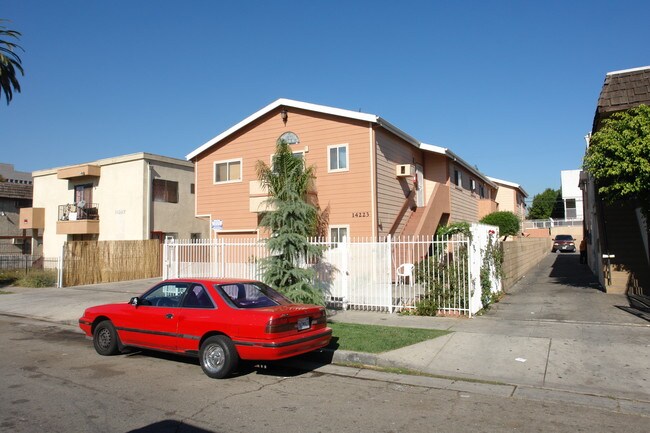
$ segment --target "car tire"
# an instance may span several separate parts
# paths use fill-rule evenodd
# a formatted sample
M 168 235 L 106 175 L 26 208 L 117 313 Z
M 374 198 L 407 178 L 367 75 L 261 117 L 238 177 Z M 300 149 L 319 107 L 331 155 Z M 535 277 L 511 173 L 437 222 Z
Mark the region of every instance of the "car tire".
M 231 339 L 222 335 L 208 337 L 200 347 L 199 356 L 200 365 L 205 374 L 210 378 L 219 379 L 226 377 L 232 373 L 237 367 L 239 360 L 239 356 Z
M 120 352 L 119 348 L 120 346 L 117 333 L 112 323 L 108 320 L 104 320 L 97 325 L 93 333 L 93 341 L 96 352 L 103 356 L 110 356 L 118 354 Z

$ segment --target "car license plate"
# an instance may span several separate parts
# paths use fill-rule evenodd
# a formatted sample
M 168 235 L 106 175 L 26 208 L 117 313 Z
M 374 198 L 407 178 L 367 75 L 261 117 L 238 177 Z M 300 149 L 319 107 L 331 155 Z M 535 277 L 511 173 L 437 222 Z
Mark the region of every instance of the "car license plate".
M 310 327 L 310 318 L 308 317 L 304 317 L 306 318 L 299 318 L 297 324 L 297 328 L 299 331 L 302 330 L 309 329 Z

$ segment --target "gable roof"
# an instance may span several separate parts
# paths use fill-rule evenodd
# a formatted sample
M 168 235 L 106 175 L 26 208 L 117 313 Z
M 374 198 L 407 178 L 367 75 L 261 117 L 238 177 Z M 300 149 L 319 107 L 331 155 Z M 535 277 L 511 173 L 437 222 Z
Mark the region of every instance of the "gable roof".
M 510 187 L 516 189 L 517 189 L 525 196 L 523 197 L 528 197 L 528 194 L 521 185 L 518 184 L 513 182 L 503 180 L 488 176 L 489 179 L 495 183 Z
M 280 98 L 264 107 L 205 143 L 185 156 L 187 160 L 192 160 L 215 144 L 279 107 L 295 108 L 310 111 L 356 120 L 364 121 L 378 125 L 384 128 L 419 149 L 444 155 L 453 160 L 458 162 L 471 172 L 491 186 L 495 188 L 497 187 L 489 178 L 481 173 L 455 154 L 449 149 L 429 144 L 423 143 L 395 126 L 386 120 L 377 115 L 332 107 L 299 101 L 284 98 Z
M 210 140 L 187 155 L 186 159 L 191 160 L 215 144 L 277 108 L 281 107 L 294 108 L 326 114 L 356 120 L 364 121 L 382 126 L 413 145 L 419 147 L 419 141 L 394 126 L 377 115 L 359 112 L 321 105 L 288 99 L 280 98 L 259 110 Z
M 646 104 L 650 105 L 650 66 L 646 66 L 638 68 L 609 72 L 606 76 L 598 101 L 593 127 L 594 132 L 600 127 L 600 121 L 615 112 L 624 111 L 642 104 Z

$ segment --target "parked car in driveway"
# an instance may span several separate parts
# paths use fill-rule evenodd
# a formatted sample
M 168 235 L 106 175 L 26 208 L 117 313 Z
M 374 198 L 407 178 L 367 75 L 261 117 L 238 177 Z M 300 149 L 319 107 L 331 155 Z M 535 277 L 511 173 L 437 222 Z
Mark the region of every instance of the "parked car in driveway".
M 558 234 L 553 240 L 552 252 L 555 253 L 556 251 L 565 252 L 576 252 L 575 240 L 572 235 L 568 235 Z
M 210 378 L 224 378 L 236 370 L 239 360 L 279 360 L 328 346 L 332 332 L 326 323 L 326 312 L 323 306 L 295 304 L 272 288 L 258 281 L 226 279 L 181 279 L 163 281 L 138 297 L 134 297 L 127 303 L 101 305 L 86 309 L 78 324 L 93 341 L 96 351 L 101 355 L 114 355 L 129 347 L 157 350 L 198 357 L 202 369 Z

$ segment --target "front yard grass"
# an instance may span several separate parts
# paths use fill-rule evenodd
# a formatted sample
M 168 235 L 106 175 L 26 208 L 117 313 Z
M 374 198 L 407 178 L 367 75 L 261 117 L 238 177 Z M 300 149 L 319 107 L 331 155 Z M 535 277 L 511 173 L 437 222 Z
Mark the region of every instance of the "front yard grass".
M 335 322 L 331 322 L 327 325 L 333 329 L 333 337 L 329 347 L 333 349 L 349 350 L 350 351 L 372 353 L 379 353 L 397 349 L 424 341 L 436 338 L 450 333 L 450 331 L 426 329 L 397 327 L 373 325 L 357 324 Z

